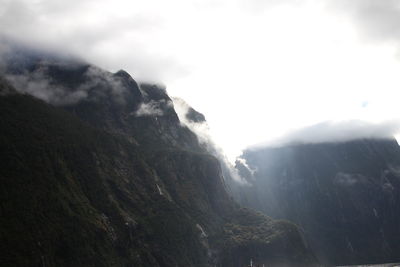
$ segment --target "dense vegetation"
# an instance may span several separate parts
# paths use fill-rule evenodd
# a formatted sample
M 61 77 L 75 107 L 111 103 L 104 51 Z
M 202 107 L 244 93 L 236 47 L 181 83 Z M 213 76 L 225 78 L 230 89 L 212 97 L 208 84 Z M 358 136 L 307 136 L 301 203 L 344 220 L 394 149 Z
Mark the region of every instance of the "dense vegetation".
M 139 87 L 131 77 L 122 70 L 114 75 L 97 69 L 96 77 L 88 75 L 89 66 L 68 67 L 35 61 L 27 65 L 13 64 L 12 74 L 32 76 L 39 70 L 52 87 L 73 92 L 85 87 L 87 98 L 56 107 L 35 98 L 8 89 L 0 98 L 0 200 L 0 266 L 171 266 L 242 266 L 252 258 L 264 263 L 285 263 L 308 266 L 315 263 L 315 259 L 307 248 L 296 226 L 289 223 L 276 221 L 250 210 L 240 208 L 227 193 L 218 160 L 207 153 L 190 130 L 182 126 L 165 91 L 155 86 Z M 162 113 L 157 116 L 136 116 L 135 112 L 142 104 L 158 102 Z M 2 80 L 0 91 L 13 87 Z
M 243 156 L 251 168 L 256 170 L 253 176 L 239 161 L 238 166 L 254 186 L 234 188 L 236 198 L 241 204 L 263 212 L 275 218 L 291 220 L 302 227 L 305 232 L 305 236 L 316 255 L 323 263 L 335 265 L 368 264 L 400 261 L 400 247 L 398 242 L 400 235 L 400 216 L 398 212 L 400 207 L 400 148 L 395 139 L 364 139 L 338 143 L 308 144 L 291 145 L 275 148 L 267 148 L 246 151 Z

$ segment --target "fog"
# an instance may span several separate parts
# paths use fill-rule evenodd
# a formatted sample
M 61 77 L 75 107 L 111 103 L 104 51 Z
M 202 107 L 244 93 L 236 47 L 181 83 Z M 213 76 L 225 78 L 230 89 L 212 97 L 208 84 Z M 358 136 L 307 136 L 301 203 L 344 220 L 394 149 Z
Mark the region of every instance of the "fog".
M 385 121 L 378 123 L 369 123 L 364 121 L 354 120 L 350 120 L 348 121 L 326 121 L 290 132 L 274 140 L 269 141 L 265 143 L 261 143 L 253 146 L 253 149 L 266 146 L 272 147 L 283 146 L 293 144 L 310 144 L 332 142 L 345 142 L 360 139 L 393 139 L 395 134 L 399 132 L 400 128 L 400 120 Z
M 262 0 L 168 1 L 155 0 L 143 1 L 116 0 L 112 2 L 104 0 L 67 1 L 55 0 L 0 0 L 0 38 L 45 50 L 74 56 L 112 72 L 125 68 L 138 82 L 152 82 L 166 84 L 170 95 L 183 98 L 192 106 L 206 115 L 210 134 L 232 163 L 244 148 L 255 144 L 271 142 L 307 126 L 327 121 L 345 122 L 360 121 L 375 125 L 399 119 L 398 90 L 400 83 L 398 78 L 399 62 L 400 21 L 398 2 L 393 0 L 283 0 Z M 27 90 L 43 99 L 73 102 L 85 97 L 85 90 L 80 90 L 74 95 L 65 97 L 59 89 L 30 81 Z M 339 137 L 326 129 L 326 139 L 341 139 L 341 131 L 335 132 Z M 0 54 L 7 51 L 7 46 L 0 46 Z M 37 87 L 50 89 L 39 91 Z

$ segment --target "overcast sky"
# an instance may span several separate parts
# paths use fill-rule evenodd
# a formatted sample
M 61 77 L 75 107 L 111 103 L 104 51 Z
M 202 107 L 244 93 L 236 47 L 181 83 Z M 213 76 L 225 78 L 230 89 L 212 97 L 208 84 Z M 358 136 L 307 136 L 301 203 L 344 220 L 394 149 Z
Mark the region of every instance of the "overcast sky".
M 183 98 L 196 109 L 205 114 L 215 140 L 231 158 L 239 154 L 241 149 L 250 145 L 275 139 L 295 129 L 325 121 L 360 120 L 375 123 L 395 122 L 400 116 L 399 94 L 400 80 L 400 1 L 394 0 L 171 0 L 112 0 L 0 0 L 0 30 L 2 34 L 32 45 L 54 49 L 78 55 L 91 62 L 111 71 L 126 69 L 136 80 L 161 82 L 165 84 L 170 95 Z

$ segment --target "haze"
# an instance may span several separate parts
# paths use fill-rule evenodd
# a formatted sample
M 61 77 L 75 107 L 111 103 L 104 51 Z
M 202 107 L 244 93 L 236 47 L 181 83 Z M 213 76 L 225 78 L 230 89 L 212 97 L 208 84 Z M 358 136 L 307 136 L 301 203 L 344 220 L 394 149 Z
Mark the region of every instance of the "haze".
M 212 137 L 231 159 L 237 156 L 243 148 L 258 143 L 267 142 L 300 128 L 325 121 L 344 121 L 359 120 L 377 125 L 399 120 L 399 71 L 400 11 L 398 2 L 393 0 L 301 0 L 297 1 L 225 0 L 207 1 L 187 0 L 108 1 L 104 0 L 71 1 L 49 0 L 0 0 L 0 35 L 34 46 L 78 55 L 91 62 L 111 71 L 125 69 L 137 80 L 165 83 L 170 95 L 183 98 L 196 109 L 205 114 L 211 130 Z M 398 127 L 390 127 L 396 135 Z

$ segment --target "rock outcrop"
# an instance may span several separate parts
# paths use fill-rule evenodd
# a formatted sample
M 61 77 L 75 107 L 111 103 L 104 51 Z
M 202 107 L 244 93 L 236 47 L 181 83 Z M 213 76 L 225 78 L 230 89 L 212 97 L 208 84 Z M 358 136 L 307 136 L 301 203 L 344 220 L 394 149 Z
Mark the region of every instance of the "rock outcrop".
M 291 223 L 278 221 L 239 206 L 227 193 L 219 162 L 204 149 L 193 132 L 181 124 L 165 88 L 155 85 L 138 85 L 127 72 L 121 71 L 114 74 L 84 63 L 69 63 L 26 57 L 21 65 L 15 59 L 10 68 L 3 73 L 19 93 L 0 95 L 0 184 L 0 236 L 1 266 L 227 266 L 243 266 L 252 258 L 266 264 L 313 265 L 316 260 L 305 244 L 297 227 Z M 11 85 L 2 80 L 0 87 L 10 89 Z

